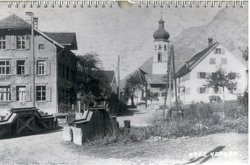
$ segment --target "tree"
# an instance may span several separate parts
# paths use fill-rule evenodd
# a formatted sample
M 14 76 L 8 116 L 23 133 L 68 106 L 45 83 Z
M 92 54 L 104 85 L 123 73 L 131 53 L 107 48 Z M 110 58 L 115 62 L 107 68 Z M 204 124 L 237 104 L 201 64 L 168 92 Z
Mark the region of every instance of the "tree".
M 158 98 L 158 93 L 155 93 L 151 92 L 148 88 L 147 91 L 147 98 L 150 102 L 151 100 L 151 105 L 153 100 L 157 100 Z M 142 100 L 146 100 L 146 97 L 143 97 Z
M 136 106 L 134 104 L 134 98 L 135 92 L 136 90 L 140 90 L 143 89 L 143 88 L 145 85 L 141 80 L 136 77 L 131 75 L 126 81 L 126 84 L 124 90 L 124 96 L 127 97 L 127 102 L 129 97 L 131 100 L 132 106 Z
M 205 86 L 207 87 L 211 87 L 213 88 L 215 92 L 219 90 L 219 87 L 222 87 L 223 91 L 223 102 L 224 100 L 224 91 L 225 87 L 229 90 L 231 91 L 237 87 L 237 83 L 236 78 L 240 77 L 238 76 L 240 75 L 233 72 L 226 73 L 228 72 L 226 70 L 222 68 L 218 68 L 216 72 L 212 73 L 212 75 L 208 76 L 207 80 L 206 78 L 206 82 Z
M 248 48 L 247 46 L 245 50 L 242 50 L 239 46 L 240 51 L 241 49 L 242 54 L 242 58 L 246 61 L 248 61 Z
M 76 77 L 76 91 L 80 93 L 83 97 L 85 102 L 87 104 L 91 101 L 95 100 L 96 101 L 100 100 L 102 98 L 106 98 L 110 95 L 111 91 L 111 88 L 107 77 L 103 71 L 101 67 L 102 63 L 101 62 L 98 58 L 98 55 L 95 53 L 87 53 L 87 54 L 83 56 L 79 55 L 77 56 L 78 60 L 78 63 Z

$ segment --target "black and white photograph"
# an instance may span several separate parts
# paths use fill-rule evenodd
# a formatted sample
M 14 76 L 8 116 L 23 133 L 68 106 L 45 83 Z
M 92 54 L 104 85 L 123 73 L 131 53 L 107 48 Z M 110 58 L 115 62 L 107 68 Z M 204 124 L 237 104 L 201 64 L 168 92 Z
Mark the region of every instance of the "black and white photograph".
M 219 1 L 173 1 L 169 0 L 155 1 L 117 1 L 113 0 L 105 1 L 50 0 L 46 1 L 11 1 L 0 1 L 0 164 L 10 165 L 17 164 L 31 164 L 108 165 L 248 165 L 248 159 L 248 32 L 248 2 L 239 0 Z

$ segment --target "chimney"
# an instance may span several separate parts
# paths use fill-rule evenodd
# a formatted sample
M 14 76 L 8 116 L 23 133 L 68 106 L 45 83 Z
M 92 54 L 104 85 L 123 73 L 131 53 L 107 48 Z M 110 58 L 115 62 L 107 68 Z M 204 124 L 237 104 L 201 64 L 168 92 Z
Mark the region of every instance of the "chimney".
M 208 46 L 211 46 L 213 43 L 213 38 L 208 38 Z
M 36 17 L 34 17 L 34 28 L 37 29 L 38 29 L 38 18 Z

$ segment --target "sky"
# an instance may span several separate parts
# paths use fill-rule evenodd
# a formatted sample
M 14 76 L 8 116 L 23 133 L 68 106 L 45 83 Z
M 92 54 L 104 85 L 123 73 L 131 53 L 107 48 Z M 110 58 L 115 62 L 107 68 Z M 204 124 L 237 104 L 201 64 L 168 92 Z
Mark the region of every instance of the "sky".
M 175 37 L 176 37 L 185 29 L 192 27 L 199 27 L 211 21 L 221 8 L 216 7 L 214 8 L 195 8 L 169 7 L 160 8 L 146 7 L 139 8 L 135 6 L 130 10 L 123 10 L 118 7 L 116 3 L 113 8 L 92 8 L 72 8 L 74 7 L 66 8 L 64 5 L 61 9 L 57 6 L 54 8 L 34 7 L 33 9 L 28 7 L 26 8 L 8 8 L 6 3 L 0 3 L 0 20 L 13 14 L 14 14 L 26 20 L 25 12 L 29 11 L 34 13 L 35 17 L 39 18 L 38 28 L 42 31 L 47 32 L 75 32 L 78 45 L 78 51 L 72 51 L 78 55 L 82 55 L 93 52 L 97 53 L 102 63 L 103 68 L 107 70 L 115 70 L 115 66 L 117 66 L 117 59 L 119 54 L 121 57 L 121 69 L 120 73 L 122 78 L 132 72 L 145 61 L 152 56 L 152 52 L 154 49 L 153 40 L 154 42 L 153 34 L 158 28 L 158 21 L 160 20 L 162 11 L 162 18 L 165 22 L 165 28 L 170 34 L 170 40 Z

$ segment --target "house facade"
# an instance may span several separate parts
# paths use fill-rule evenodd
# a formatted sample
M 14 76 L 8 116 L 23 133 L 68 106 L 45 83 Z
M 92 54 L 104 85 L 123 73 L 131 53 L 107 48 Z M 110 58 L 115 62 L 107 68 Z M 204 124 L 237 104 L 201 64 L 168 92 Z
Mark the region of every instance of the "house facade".
M 195 55 L 188 61 L 186 63 L 177 73 L 178 94 L 178 98 L 185 104 L 190 104 L 198 102 L 210 102 L 209 96 L 216 96 L 221 98 L 221 100 L 236 100 L 238 95 L 244 92 L 247 87 L 247 78 L 248 76 L 247 67 L 239 60 L 222 44 L 218 42 L 213 43 L 213 39 L 209 37 L 208 42 L 208 47 Z M 237 82 L 237 87 L 232 92 L 225 87 L 224 90 L 224 97 L 223 94 L 223 90 L 221 86 L 216 92 L 213 88 L 207 88 L 204 86 L 206 83 L 206 78 L 216 72 L 220 68 L 224 69 L 228 73 L 233 72 L 239 75 L 239 77 L 235 76 L 231 77 Z
M 0 107 L 1 111 L 12 109 L 10 108 L 30 107 L 34 106 L 41 110 L 51 113 L 57 113 L 62 109 L 74 103 L 75 99 L 75 93 L 73 90 L 75 80 L 76 64 L 77 60 L 74 54 L 70 50 L 76 50 L 77 48 L 75 33 L 45 33 L 41 31 L 36 27 L 34 29 L 34 40 L 32 40 L 31 25 L 14 14 L 0 21 L 0 103 Z

